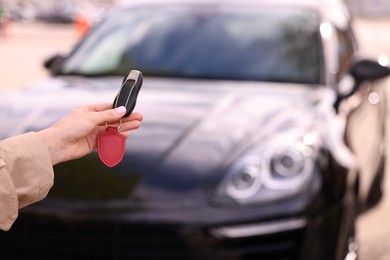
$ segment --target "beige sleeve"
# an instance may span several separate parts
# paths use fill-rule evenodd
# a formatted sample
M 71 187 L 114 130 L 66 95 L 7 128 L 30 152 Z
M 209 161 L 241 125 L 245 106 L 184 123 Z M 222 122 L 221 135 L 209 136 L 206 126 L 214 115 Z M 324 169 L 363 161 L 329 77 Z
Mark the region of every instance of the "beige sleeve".
M 18 215 L 18 209 L 45 198 L 53 183 L 54 177 L 53 168 L 51 162 L 51 158 L 46 143 L 37 133 L 31 132 L 25 134 L 0 141 L 0 229 L 5 230 L 9 230 Z

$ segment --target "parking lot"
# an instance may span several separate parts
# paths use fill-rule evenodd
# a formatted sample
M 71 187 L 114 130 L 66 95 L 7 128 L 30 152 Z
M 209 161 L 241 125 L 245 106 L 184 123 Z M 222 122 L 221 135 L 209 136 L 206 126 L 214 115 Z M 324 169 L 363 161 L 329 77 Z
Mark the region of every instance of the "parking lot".
M 387 171 L 386 180 L 384 185 L 385 195 L 381 202 L 373 209 L 362 215 L 358 222 L 358 237 L 360 245 L 360 259 L 367 260 L 386 260 L 390 259 L 390 244 L 387 242 L 390 238 L 390 225 L 388 221 L 390 213 L 390 186 L 389 167 L 387 167 L 386 173 Z M 355 30 L 357 38 L 363 51 L 363 54 L 372 57 L 377 57 L 382 54 L 387 54 L 390 58 L 390 36 L 383 33 L 388 30 L 390 23 L 390 19 L 365 19 L 355 21 Z M 390 133 L 388 129 L 388 136 Z
M 48 75 L 42 65 L 44 60 L 56 52 L 67 52 L 77 41 L 78 35 L 72 26 L 60 25 L 34 24 L 11 24 L 0 38 L 0 71 L 1 75 L 0 80 L 0 91 L 8 91 L 24 87 L 34 82 L 45 79 Z M 384 198 L 378 206 L 360 217 L 358 225 L 358 237 L 360 244 L 361 259 L 366 260 L 379 260 L 390 259 L 390 244 L 387 242 L 390 238 L 390 225 L 388 221 L 390 213 L 390 178 L 386 178 L 385 188 L 386 192 Z M 358 20 L 355 25 L 357 29 L 357 38 L 366 51 L 367 55 L 374 57 L 384 53 L 390 56 L 390 36 L 385 37 L 382 33 L 388 31 L 390 24 L 390 20 Z
M 52 55 L 57 52 L 66 52 L 73 46 L 78 38 L 77 32 L 72 26 L 66 25 L 53 25 L 25 23 L 21 24 L 11 23 L 0 35 L 0 71 L 2 75 L 0 79 L 0 91 L 24 87 L 29 84 L 46 78 L 48 75 L 43 66 L 43 61 Z

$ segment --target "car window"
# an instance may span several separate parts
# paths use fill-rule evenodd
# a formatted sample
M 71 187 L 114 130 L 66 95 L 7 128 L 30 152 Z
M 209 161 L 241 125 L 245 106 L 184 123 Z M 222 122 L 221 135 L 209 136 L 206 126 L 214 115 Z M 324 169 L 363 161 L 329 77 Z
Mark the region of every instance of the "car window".
M 132 68 L 139 69 L 146 75 L 153 76 L 248 80 L 314 83 L 319 83 L 322 52 L 320 38 L 318 30 L 320 22 L 318 14 L 312 10 L 284 8 L 255 8 L 235 6 L 215 6 L 215 8 L 195 6 L 162 6 L 154 8 L 141 7 L 123 10 L 107 20 L 92 33 L 68 59 L 61 70 L 61 74 L 104 75 L 122 75 Z

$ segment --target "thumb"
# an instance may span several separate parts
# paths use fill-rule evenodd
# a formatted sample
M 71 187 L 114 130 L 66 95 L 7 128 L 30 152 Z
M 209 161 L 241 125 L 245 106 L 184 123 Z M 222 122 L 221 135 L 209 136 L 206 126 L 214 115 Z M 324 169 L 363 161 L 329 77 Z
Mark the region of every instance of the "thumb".
M 116 123 L 124 116 L 126 112 L 126 108 L 124 106 L 120 106 L 120 107 L 99 112 L 93 112 L 93 116 L 92 118 L 93 122 L 97 125 L 102 125 L 106 123 Z

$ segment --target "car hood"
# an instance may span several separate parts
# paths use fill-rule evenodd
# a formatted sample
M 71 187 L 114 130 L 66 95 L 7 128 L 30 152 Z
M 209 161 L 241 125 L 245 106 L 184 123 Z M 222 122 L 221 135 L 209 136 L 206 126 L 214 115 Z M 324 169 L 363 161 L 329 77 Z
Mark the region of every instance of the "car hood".
M 207 200 L 208 181 L 218 175 L 245 149 L 262 139 L 266 140 L 275 135 L 296 127 L 310 128 L 320 123 L 325 110 L 331 107 L 331 91 L 321 86 L 231 81 L 214 81 L 179 79 L 145 78 L 135 110 L 144 114 L 144 120 L 140 129 L 133 131 L 127 141 L 125 156 L 122 162 L 114 168 L 107 168 L 99 160 L 95 152 L 81 159 L 57 165 L 55 169 L 56 175 L 55 185 L 50 193 L 52 199 L 69 199 L 78 201 L 93 200 L 129 201 L 131 199 L 144 202 L 155 201 L 159 206 L 163 200 L 166 207 L 171 200 L 177 205 Z M 36 131 L 48 126 L 66 114 L 70 109 L 79 104 L 99 102 L 111 102 L 118 91 L 121 78 L 106 78 L 82 79 L 75 77 L 66 77 L 53 79 L 28 89 L 0 96 L 2 107 L 0 117 L 3 126 L 0 132 L 0 137 L 3 138 L 29 131 Z

